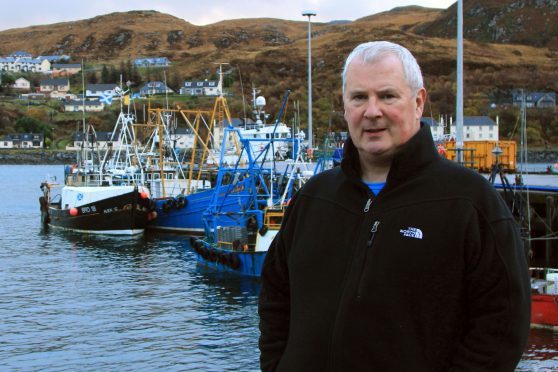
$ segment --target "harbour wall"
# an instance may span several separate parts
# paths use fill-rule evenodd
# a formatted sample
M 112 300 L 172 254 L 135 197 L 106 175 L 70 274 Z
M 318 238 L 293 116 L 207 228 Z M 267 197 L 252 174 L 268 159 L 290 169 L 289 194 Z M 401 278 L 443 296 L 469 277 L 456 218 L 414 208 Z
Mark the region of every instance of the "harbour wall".
M 57 151 L 33 149 L 23 149 L 15 150 L 11 149 L 9 150 L 0 150 L 0 164 L 6 165 L 13 164 L 11 165 L 26 164 L 30 165 L 49 164 L 71 164 L 76 162 L 76 151 Z
M 16 150 L 12 149 L 0 149 L 0 164 L 71 164 L 76 162 L 76 151 L 59 151 L 35 149 L 20 149 Z M 528 151 L 527 159 L 529 163 L 536 163 L 553 164 L 558 163 L 558 151 L 544 150 L 540 150 L 538 151 Z M 517 159 L 519 162 L 519 154 L 517 154 Z

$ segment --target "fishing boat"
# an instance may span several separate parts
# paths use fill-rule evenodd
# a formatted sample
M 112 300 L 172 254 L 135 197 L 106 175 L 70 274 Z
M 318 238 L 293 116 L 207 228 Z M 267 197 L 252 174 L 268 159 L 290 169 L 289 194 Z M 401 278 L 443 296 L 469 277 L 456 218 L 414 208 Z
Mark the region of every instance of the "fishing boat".
M 150 121 L 151 125 L 155 125 L 156 138 L 160 138 L 154 146 L 148 146 L 149 154 L 140 154 L 140 158 L 144 159 L 149 155 L 151 161 L 141 163 L 150 165 L 143 166 L 147 177 L 147 182 L 152 192 L 156 217 L 150 220 L 147 228 L 155 230 L 176 232 L 193 235 L 202 235 L 204 231 L 202 216 L 213 197 L 214 193 L 213 181 L 216 177 L 219 161 L 215 156 L 211 143 L 213 139 L 211 134 L 214 123 L 218 122 L 218 118 L 230 118 L 225 97 L 220 95 L 216 101 L 214 109 L 209 120 L 205 118 L 210 112 L 199 110 L 175 110 L 161 109 L 153 110 L 154 119 Z M 169 128 L 171 122 L 169 114 L 181 115 L 195 135 L 194 144 L 189 159 L 180 158 L 176 152 L 171 139 Z M 229 198 L 223 201 L 223 209 L 232 211 L 237 208 L 237 201 Z M 237 194 L 236 190 L 229 190 L 223 189 L 221 195 Z M 202 155 L 197 154 L 197 148 L 202 148 Z M 172 154 L 171 158 L 162 154 Z M 206 133 L 202 134 L 204 128 Z
M 222 183 L 216 193 L 217 174 L 224 168 L 237 163 L 244 165 L 248 163 L 247 151 L 242 151 L 239 139 L 232 135 L 225 141 L 225 129 L 233 125 L 226 98 L 220 89 L 221 94 L 217 97 L 212 111 L 158 109 L 152 122 L 162 123 L 161 131 L 164 147 L 159 149 L 159 153 L 165 152 L 164 148 L 174 151 L 168 136 L 162 130 L 169 125 L 168 114 L 175 114 L 182 118 L 194 135 L 194 143 L 189 159 L 175 159 L 174 164 L 178 173 L 158 176 L 155 183 L 155 174 L 151 179 L 150 188 L 152 192 L 157 217 L 150 220 L 147 228 L 162 231 L 168 231 L 193 235 L 204 235 L 205 229 L 202 217 L 215 196 L 223 213 L 233 213 L 246 203 L 246 193 L 241 191 L 248 187 L 243 179 L 235 187 Z M 254 112 L 257 119 L 254 127 L 236 127 L 239 136 L 245 139 L 254 163 L 258 163 L 266 167 L 273 167 L 284 174 L 278 177 L 284 190 L 287 178 L 294 178 L 293 186 L 297 184 L 296 175 L 300 178 L 309 176 L 294 159 L 277 161 L 286 157 L 286 152 L 294 149 L 298 151 L 300 141 L 290 135 L 290 129 L 280 120 L 288 98 L 287 93 L 278 117 L 273 124 L 267 124 L 266 119 L 269 115 L 264 113 L 265 98 L 254 96 Z M 225 174 L 224 179 L 235 177 L 234 173 Z M 221 87 L 223 74 L 220 70 L 219 87 Z
M 274 176 L 273 169 L 261 167 L 261 163 L 256 162 L 251 153 L 251 147 L 248 140 L 242 138 L 238 130 L 231 127 L 226 129 L 224 133 L 235 133 L 242 142 L 250 163 L 243 167 L 238 163 L 230 167 L 224 166 L 220 167 L 216 186 L 212 200 L 203 217 L 206 236 L 202 239 L 191 237 L 191 244 L 196 254 L 198 262 L 203 265 L 222 272 L 230 272 L 244 276 L 259 277 L 261 272 L 266 253 L 271 241 L 278 231 L 282 220 L 284 211 L 283 207 L 284 203 L 273 204 L 273 194 Z M 233 211 L 223 210 L 223 200 L 232 199 L 237 201 L 237 208 Z M 242 199 L 233 194 L 228 194 L 227 190 L 234 190 L 242 195 Z M 230 183 L 224 179 L 225 174 L 235 175 Z
M 210 204 L 203 216 L 205 238 L 191 238 L 191 245 L 200 264 L 222 272 L 228 272 L 244 276 L 259 277 L 269 245 L 279 230 L 292 190 L 296 188 L 300 180 L 294 171 L 278 174 L 272 162 L 260 161 L 261 154 L 254 156 L 252 142 L 264 142 L 264 148 L 273 148 L 273 138 L 244 138 L 239 129 L 229 126 L 224 132 L 219 170 L 214 193 Z M 227 165 L 224 161 L 227 145 L 236 142 L 241 144 L 241 153 L 235 164 Z M 237 200 L 237 208 L 233 211 L 223 209 L 224 202 L 228 199 Z M 289 92 L 287 92 L 280 111 L 283 112 Z M 237 195 L 227 192 L 230 190 L 237 191 Z M 247 163 L 242 162 L 247 159 Z M 231 141 L 232 136 L 235 140 Z M 226 180 L 225 175 L 229 176 Z
M 133 235 L 143 233 L 147 224 L 150 208 L 150 194 L 148 189 L 129 180 L 124 179 L 111 172 L 103 172 L 99 162 L 100 157 L 95 155 L 95 131 L 89 126 L 83 138 L 81 151 L 76 164 L 65 167 L 64 176 L 64 181 L 62 185 L 48 181 L 42 182 L 40 187 L 44 195 L 39 197 L 42 223 L 47 226 L 83 233 L 117 235 Z
M 121 89 L 117 92 L 121 95 L 121 110 L 111 136 L 111 143 L 118 143 L 118 147 L 109 146 L 103 151 L 99 148 L 95 130 L 85 119 L 84 110 L 81 130 L 82 140 L 77 152 L 77 163 L 66 167 L 64 173 L 64 181 L 62 185 L 47 181 L 42 182 L 40 188 L 44 194 L 39 198 L 42 223 L 47 226 L 83 233 L 117 235 L 134 235 L 143 233 L 149 218 L 152 214 L 150 196 L 150 190 L 134 177 L 127 176 L 135 170 L 134 162 L 138 155 L 138 150 L 134 143 L 135 139 L 129 125 L 133 118 L 128 106 L 128 112 L 124 112 L 122 98 L 126 92 Z

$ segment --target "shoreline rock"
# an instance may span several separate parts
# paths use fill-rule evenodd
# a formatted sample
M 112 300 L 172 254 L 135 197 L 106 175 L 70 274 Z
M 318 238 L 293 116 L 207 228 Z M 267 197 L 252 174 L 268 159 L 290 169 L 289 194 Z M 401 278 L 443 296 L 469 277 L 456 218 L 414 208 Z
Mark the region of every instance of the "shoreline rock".
M 47 165 L 70 164 L 75 163 L 77 157 L 75 151 L 61 151 L 41 150 L 27 149 L 15 150 L 11 149 L 9 150 L 0 150 L 0 164 L 5 165 Z
M 12 149 L 8 150 L 0 150 L 0 165 L 11 165 L 26 164 L 30 165 L 71 164 L 75 163 L 77 156 L 75 151 L 59 151 L 32 149 L 21 149 L 17 150 Z M 558 162 L 558 152 L 549 150 L 538 150 L 536 151 L 528 151 L 527 159 L 529 163 L 534 163 L 553 164 Z M 517 160 L 521 159 L 520 158 L 519 154 L 517 154 Z

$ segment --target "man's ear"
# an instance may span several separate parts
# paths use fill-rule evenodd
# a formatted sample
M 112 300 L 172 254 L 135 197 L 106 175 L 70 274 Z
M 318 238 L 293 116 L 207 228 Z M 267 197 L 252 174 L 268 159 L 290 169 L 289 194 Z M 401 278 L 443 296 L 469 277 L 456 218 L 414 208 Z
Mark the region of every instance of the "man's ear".
M 426 89 L 423 87 L 417 92 L 416 99 L 416 110 L 417 120 L 421 119 L 423 113 L 427 95 Z

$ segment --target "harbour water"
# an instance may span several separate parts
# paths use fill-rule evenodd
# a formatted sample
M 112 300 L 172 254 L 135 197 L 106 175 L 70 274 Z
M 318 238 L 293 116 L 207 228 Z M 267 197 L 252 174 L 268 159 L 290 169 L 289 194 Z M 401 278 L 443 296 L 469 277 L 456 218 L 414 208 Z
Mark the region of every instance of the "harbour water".
M 38 198 L 40 194 L 39 185 L 48 173 L 61 180 L 63 166 L 21 166 L 1 165 L 0 170 L 0 320 L 0 370 L 22 370 L 26 371 L 153 370 L 249 371 L 258 369 L 258 338 L 257 295 L 260 287 L 258 281 L 214 274 L 197 266 L 187 238 L 176 235 L 147 234 L 136 238 L 86 236 L 41 228 Z M 543 371 L 558 370 L 558 333 L 532 329 L 528 347 L 517 371 Z

